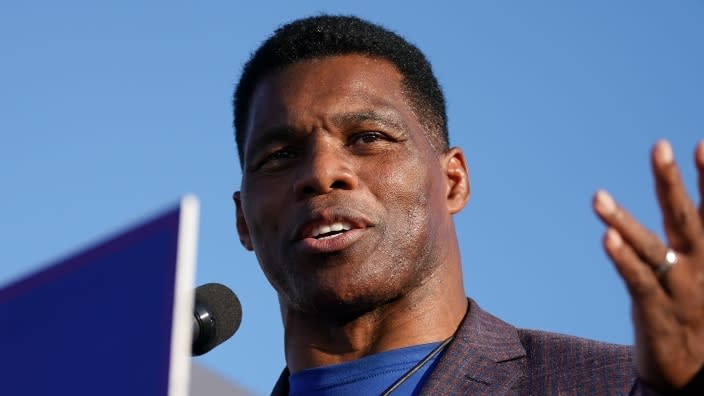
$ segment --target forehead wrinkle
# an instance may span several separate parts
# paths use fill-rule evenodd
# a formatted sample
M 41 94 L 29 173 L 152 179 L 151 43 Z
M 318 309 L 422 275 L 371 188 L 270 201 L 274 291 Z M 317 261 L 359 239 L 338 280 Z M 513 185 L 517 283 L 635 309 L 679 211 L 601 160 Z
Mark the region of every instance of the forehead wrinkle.
M 395 85 L 389 92 L 382 82 L 370 79 L 365 72 L 361 77 L 357 75 L 334 89 L 331 84 L 318 84 L 313 93 L 299 87 L 300 78 L 294 79 L 288 74 L 300 68 L 315 67 L 319 60 L 315 58 L 315 62 L 294 64 L 262 80 L 255 90 L 250 108 L 250 114 L 245 141 L 247 141 L 245 153 L 277 141 L 288 140 L 302 132 L 299 127 L 304 126 L 291 124 L 291 112 L 301 111 L 306 118 L 311 116 L 319 121 L 314 127 L 324 127 L 325 123 L 332 127 L 348 127 L 366 122 L 373 123 L 405 132 L 409 126 L 405 117 L 409 115 L 417 119 L 413 106 L 409 102 L 404 88 L 401 83 L 402 77 L 393 65 L 387 65 L 393 68 Z M 275 107 L 287 114 L 281 122 L 270 127 L 263 125 L 261 129 L 256 126 L 261 121 L 257 110 L 262 111 L 259 101 L 266 97 L 266 107 Z M 337 92 L 341 89 L 348 91 L 342 99 L 338 97 L 332 107 L 324 108 L 317 106 L 327 102 L 330 92 Z M 389 100 L 388 95 L 398 99 L 409 108 L 397 108 L 397 103 Z M 338 106 L 358 107 L 359 110 L 345 111 Z M 334 110 L 335 106 L 340 110 L 339 114 Z M 380 63 L 383 69 L 385 61 Z M 376 83 L 370 85 L 370 80 Z

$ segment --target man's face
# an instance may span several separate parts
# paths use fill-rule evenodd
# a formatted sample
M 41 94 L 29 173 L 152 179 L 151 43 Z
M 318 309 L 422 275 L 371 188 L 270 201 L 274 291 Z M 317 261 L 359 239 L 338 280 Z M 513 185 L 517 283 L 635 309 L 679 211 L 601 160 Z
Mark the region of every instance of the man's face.
M 263 271 L 279 295 L 281 303 L 305 312 L 338 315 L 356 314 L 406 295 L 425 281 L 443 261 L 451 220 L 446 200 L 448 186 L 441 154 L 435 152 L 403 92 L 401 74 L 387 61 L 359 55 L 344 55 L 299 62 L 263 80 L 254 92 L 246 132 L 243 178 L 240 195 L 236 197 L 239 234 L 244 246 L 255 251 Z

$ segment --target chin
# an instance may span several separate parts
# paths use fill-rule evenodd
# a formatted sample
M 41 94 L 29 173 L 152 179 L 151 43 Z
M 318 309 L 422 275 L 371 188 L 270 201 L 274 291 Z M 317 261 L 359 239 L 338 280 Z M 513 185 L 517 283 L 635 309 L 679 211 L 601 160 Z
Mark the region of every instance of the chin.
M 299 296 L 292 305 L 305 314 L 322 317 L 326 317 L 332 320 L 345 322 L 350 321 L 377 310 L 382 307 L 398 299 L 401 293 L 395 293 L 388 289 L 388 284 L 381 290 L 377 289 L 375 293 L 365 292 L 370 286 L 366 283 L 363 287 L 351 288 L 349 292 L 344 293 L 337 289 L 319 289 L 314 293 L 305 293 Z
M 419 284 L 418 274 L 422 274 L 417 268 L 402 265 L 406 260 L 396 260 L 394 265 L 379 265 L 393 261 L 384 257 L 378 258 L 367 257 L 363 260 L 350 259 L 349 255 L 339 255 L 329 258 L 323 263 L 313 260 L 306 260 L 304 265 L 298 267 L 298 271 L 291 271 L 278 277 L 274 285 L 279 295 L 281 304 L 306 315 L 325 317 L 335 320 L 348 321 L 375 311 L 402 298 Z M 360 256 L 351 255 L 355 258 Z

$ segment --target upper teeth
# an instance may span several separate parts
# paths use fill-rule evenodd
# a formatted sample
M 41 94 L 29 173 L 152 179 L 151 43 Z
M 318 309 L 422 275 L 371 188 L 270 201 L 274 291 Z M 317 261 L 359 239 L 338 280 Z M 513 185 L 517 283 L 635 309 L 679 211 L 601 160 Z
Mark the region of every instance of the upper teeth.
M 337 222 L 329 225 L 323 225 L 313 229 L 312 233 L 312 237 L 316 237 L 322 234 L 326 234 L 331 232 L 342 231 L 346 231 L 351 229 L 352 227 L 349 223 Z

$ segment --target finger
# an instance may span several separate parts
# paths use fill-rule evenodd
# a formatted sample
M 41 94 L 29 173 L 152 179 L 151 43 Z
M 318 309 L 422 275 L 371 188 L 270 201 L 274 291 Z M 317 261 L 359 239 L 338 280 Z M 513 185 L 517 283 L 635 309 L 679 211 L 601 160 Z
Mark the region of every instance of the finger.
M 605 190 L 599 190 L 594 197 L 594 208 L 597 214 L 607 226 L 614 229 L 630 246 L 634 252 L 644 263 L 650 267 L 651 271 L 657 271 L 667 252 L 667 247 L 662 243 L 657 235 L 644 227 L 636 220 L 623 208 L 616 204 L 612 197 Z
M 701 238 L 702 230 L 702 223 L 694 204 L 688 195 L 684 185 L 678 168 L 675 162 L 671 146 L 667 141 L 661 140 L 653 147 L 652 162 L 658 200 L 663 216 L 664 229 L 670 246 L 679 251 L 688 251 Z
M 700 141 L 695 150 L 695 165 L 697 169 L 698 173 L 698 177 L 699 197 L 700 201 L 699 208 L 699 213 L 700 219 L 704 224 L 704 140 Z
M 648 266 L 624 240 L 618 231 L 613 228 L 608 228 L 604 237 L 604 247 L 607 254 L 611 259 L 626 285 L 629 293 L 637 305 L 644 306 L 656 306 L 660 304 L 657 300 L 662 301 L 668 298 L 654 273 Z

